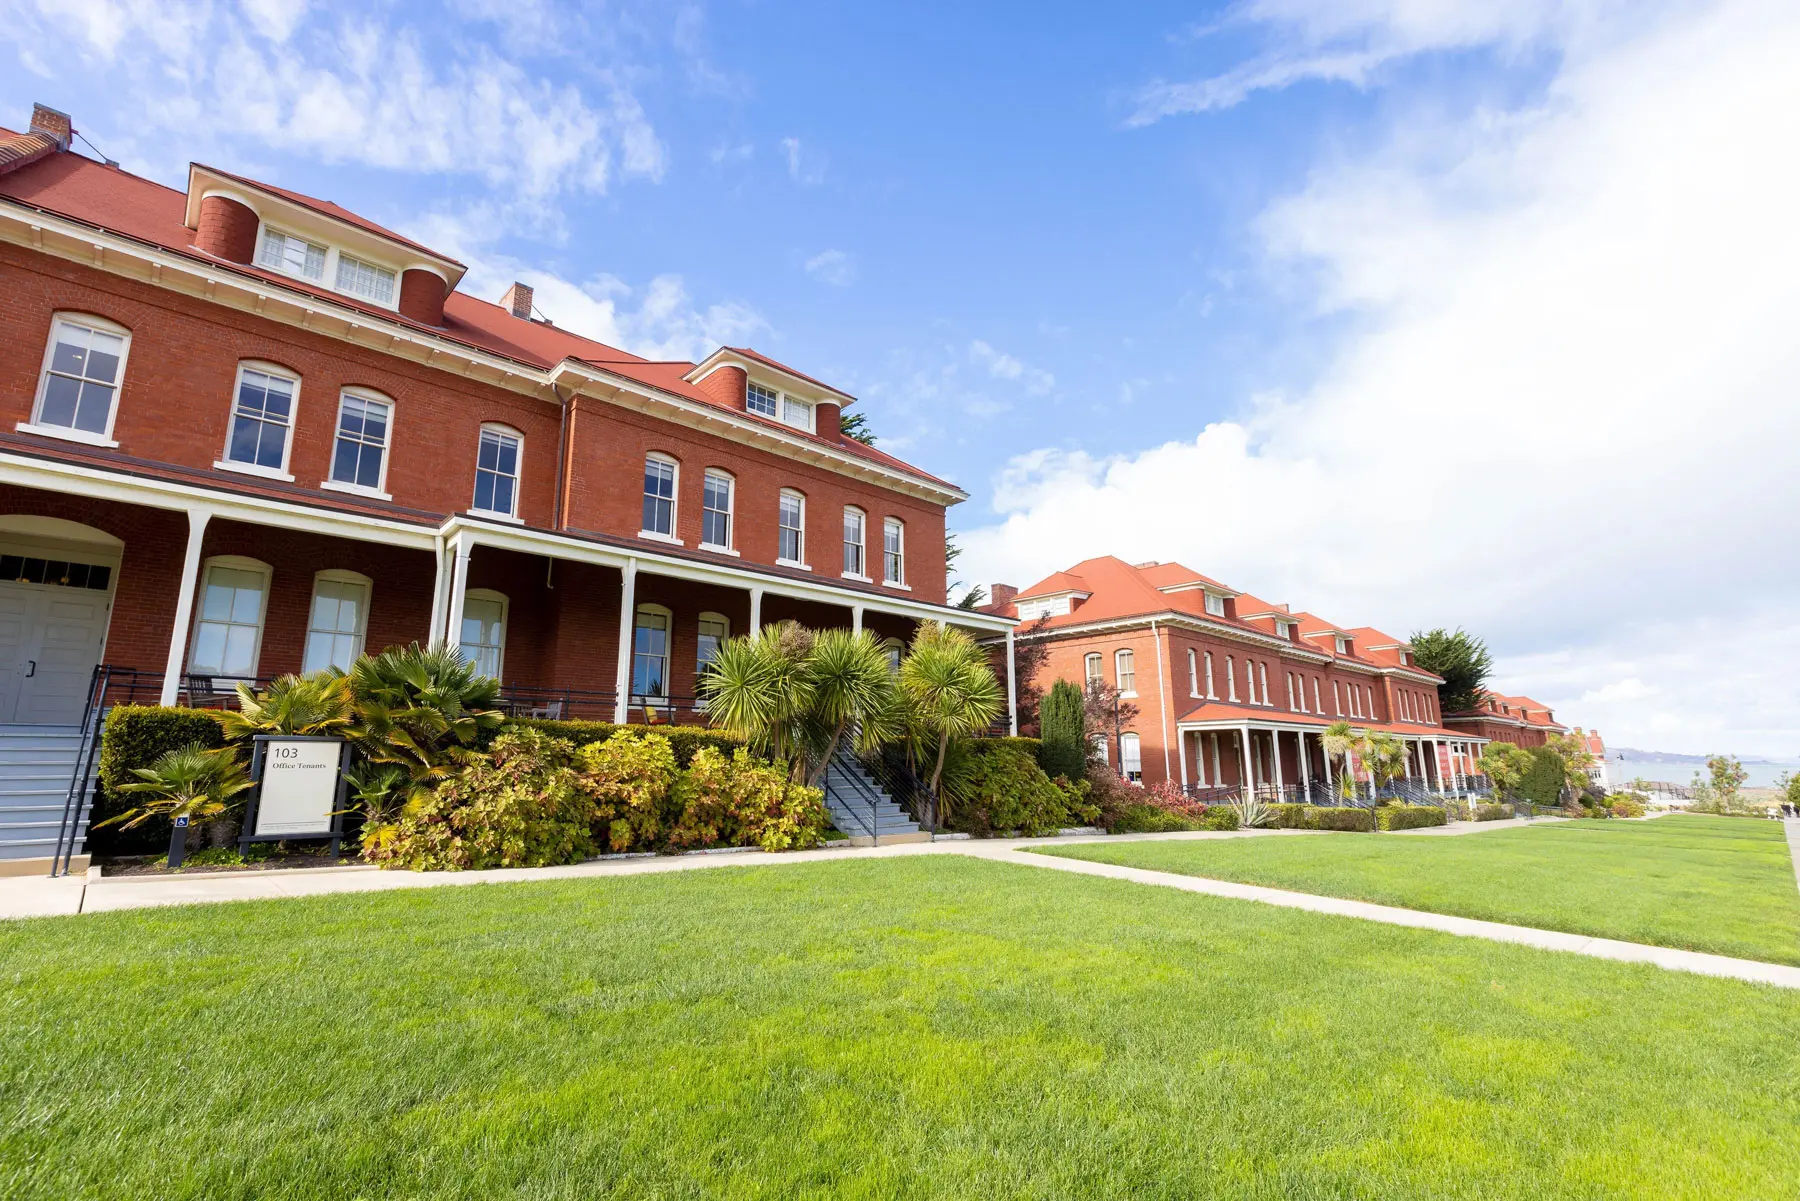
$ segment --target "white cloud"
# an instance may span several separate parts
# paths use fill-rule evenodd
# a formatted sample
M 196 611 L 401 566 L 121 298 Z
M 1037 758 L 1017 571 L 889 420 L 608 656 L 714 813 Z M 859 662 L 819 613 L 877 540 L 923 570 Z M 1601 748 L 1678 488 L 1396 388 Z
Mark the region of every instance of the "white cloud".
M 964 537 L 976 577 L 1023 583 L 1091 554 L 1182 560 L 1266 597 L 1403 634 L 1421 626 L 1462 624 L 1487 636 L 1502 657 L 1507 686 L 1560 704 L 1559 717 L 1602 727 L 1612 742 L 1677 750 L 1789 753 L 1800 747 L 1800 687 L 1788 670 L 1800 631 L 1800 475 L 1791 467 L 1800 432 L 1800 225 L 1791 217 L 1800 164 L 1772 149 L 1800 141 L 1800 7 L 1742 0 L 1560 38 L 1561 63 L 1540 101 L 1513 112 L 1483 112 L 1447 129 L 1439 117 L 1401 118 L 1386 149 L 1361 161 L 1321 163 L 1303 191 L 1270 207 L 1257 227 L 1273 266 L 1307 273 L 1325 310 L 1356 317 L 1336 360 L 1303 394 L 1247 400 L 1242 414 L 1177 442 L 1108 460 L 1051 448 L 1016 458 L 995 480 L 1000 522 Z M 1480 35 L 1503 46 L 1521 34 L 1504 22 Z M 1437 12 L 1441 5 L 1395 4 L 1392 13 Z M 1650 691 L 1633 697 L 1618 687 L 1631 678 Z M 1356 13 L 1388 12 L 1369 0 Z
M 169 3 L 24 0 L 0 5 L 0 37 L 25 50 L 48 43 L 65 46 L 64 69 L 99 73 L 119 96 L 129 98 L 132 121 L 108 136 L 141 141 L 137 156 L 151 173 L 168 176 L 185 164 L 162 161 L 177 140 L 180 154 L 215 147 L 254 158 L 270 149 L 399 171 L 474 175 L 508 194 L 541 198 L 568 191 L 604 191 L 616 173 L 660 179 L 667 153 L 635 97 L 619 76 L 601 70 L 582 74 L 585 90 L 570 82 L 571 72 L 535 71 L 480 44 L 444 41 L 434 28 L 384 22 L 385 10 L 313 8 L 303 0 L 247 0 L 241 8 L 198 0 Z
M 992 378 L 1018 382 L 1029 395 L 1046 395 L 1054 386 L 1054 376 L 1049 372 L 1026 365 L 1014 356 L 999 351 L 985 341 L 975 340 L 970 344 L 969 353 L 971 361 L 986 371 Z
M 805 272 L 814 279 L 832 286 L 843 287 L 853 282 L 855 275 L 855 263 L 851 256 L 841 250 L 829 249 L 809 258 L 804 265 Z
M 804 186 L 814 186 L 823 182 L 826 175 L 826 162 L 824 156 L 804 148 L 800 138 L 789 136 L 781 139 L 780 143 L 790 178 Z

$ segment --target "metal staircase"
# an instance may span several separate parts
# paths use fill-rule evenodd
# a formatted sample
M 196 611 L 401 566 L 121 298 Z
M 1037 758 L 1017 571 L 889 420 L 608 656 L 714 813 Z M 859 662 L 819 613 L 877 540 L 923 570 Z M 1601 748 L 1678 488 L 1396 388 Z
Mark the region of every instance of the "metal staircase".
M 822 783 L 826 804 L 835 827 L 849 836 L 853 845 L 875 845 L 930 841 L 932 835 L 920 827 L 847 749 L 841 746 L 831 759 Z

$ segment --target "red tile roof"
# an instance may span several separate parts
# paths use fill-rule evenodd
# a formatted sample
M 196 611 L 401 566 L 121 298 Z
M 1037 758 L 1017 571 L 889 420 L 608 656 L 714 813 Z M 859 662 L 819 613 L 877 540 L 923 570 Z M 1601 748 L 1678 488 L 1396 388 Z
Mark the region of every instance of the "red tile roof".
M 0 129 L 0 176 L 5 174 L 52 153 L 58 149 L 57 141 L 45 134 L 33 133 L 20 134 Z
M 384 227 L 330 201 L 322 200 L 284 188 L 203 164 L 193 164 L 202 169 L 263 191 L 405 246 L 434 258 L 463 267 L 462 263 Z
M 813 384 L 847 400 L 856 400 L 853 396 L 759 352 L 747 347 L 724 347 L 728 351 L 757 361 L 797 378 Z
M 503 307 L 456 291 L 448 295 L 442 327 L 425 326 L 391 310 L 256 266 L 225 262 L 201 251 L 192 244 L 194 232 L 186 226 L 186 196 L 182 192 L 69 152 L 48 155 L 0 175 L 0 197 L 309 296 L 544 371 L 569 358 L 585 362 L 633 381 L 821 445 L 941 487 L 956 486 L 883 451 L 849 439 L 835 441 L 735 408 L 681 378 L 696 365 L 689 363 L 657 363 L 549 324 L 517 318 Z M 355 217 L 333 204 L 244 180 L 347 220 Z M 386 237 L 399 236 L 359 217 L 355 224 Z M 408 241 L 424 253 L 435 253 Z

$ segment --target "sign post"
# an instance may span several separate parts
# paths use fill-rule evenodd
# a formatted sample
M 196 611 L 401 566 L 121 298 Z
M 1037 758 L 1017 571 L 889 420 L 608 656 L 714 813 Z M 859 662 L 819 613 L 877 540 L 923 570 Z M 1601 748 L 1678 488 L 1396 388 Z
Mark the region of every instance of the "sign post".
M 348 782 L 346 772 L 350 748 L 345 739 L 323 736 L 255 735 L 251 771 L 252 787 L 240 839 L 240 852 L 247 852 L 250 843 L 310 838 L 329 838 L 331 858 L 338 854 Z
M 174 818 L 166 866 L 171 870 L 180 868 L 185 856 L 186 836 L 190 817 L 183 815 Z

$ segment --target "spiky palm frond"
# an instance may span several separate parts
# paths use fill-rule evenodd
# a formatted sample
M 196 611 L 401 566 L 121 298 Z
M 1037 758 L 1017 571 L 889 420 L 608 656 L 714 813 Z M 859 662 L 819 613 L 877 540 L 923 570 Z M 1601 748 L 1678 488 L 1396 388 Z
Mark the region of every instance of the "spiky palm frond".
M 127 830 L 154 816 L 207 820 L 233 806 L 235 797 L 251 786 L 250 778 L 234 747 L 210 749 L 196 743 L 163 752 L 149 767 L 132 769 L 137 781 L 119 786 L 118 790 L 143 799 L 140 805 L 97 824 L 96 828 L 120 823 Z
M 899 683 L 910 704 L 914 722 L 937 740 L 928 786 L 937 796 L 951 741 L 973 736 L 991 725 L 1003 709 L 1003 694 L 984 650 L 964 631 L 927 621 L 920 626 L 899 672 Z
M 465 756 L 461 753 L 483 733 L 497 729 L 505 718 L 493 706 L 498 702 L 499 681 L 479 674 L 457 649 L 441 643 L 424 650 L 416 643 L 404 648 L 390 648 L 376 656 L 361 658 L 347 676 L 356 720 L 343 732 L 368 762 L 403 766 L 410 776 L 409 799 L 417 798 L 442 783 Z
M 220 720 L 228 739 L 239 740 L 260 734 L 336 735 L 352 722 L 352 701 L 349 680 L 344 673 L 329 669 L 307 675 L 288 675 L 276 678 L 260 695 L 243 682 L 238 685 L 239 711 L 225 713 Z

